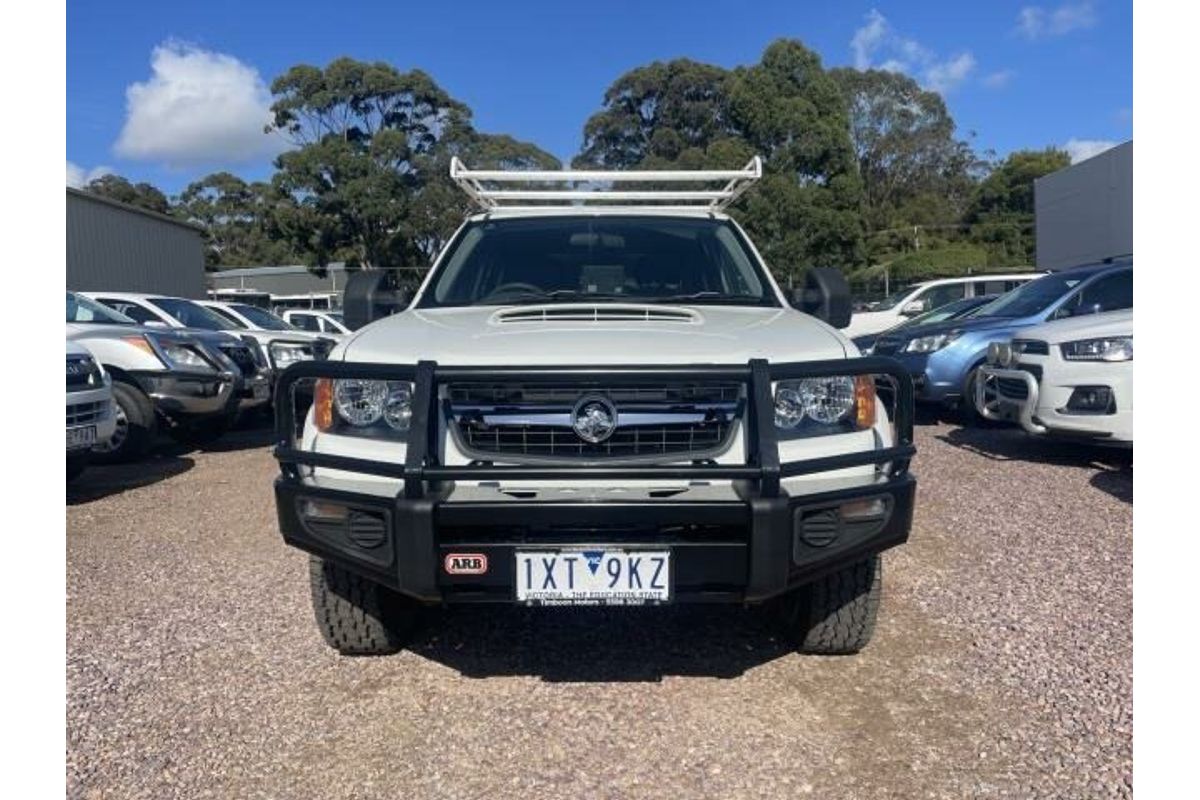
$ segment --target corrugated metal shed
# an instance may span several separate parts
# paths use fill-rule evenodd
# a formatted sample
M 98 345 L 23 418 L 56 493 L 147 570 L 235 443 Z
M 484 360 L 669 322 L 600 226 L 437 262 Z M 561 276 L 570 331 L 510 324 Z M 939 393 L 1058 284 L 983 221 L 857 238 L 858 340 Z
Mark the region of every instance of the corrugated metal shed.
M 66 287 L 78 291 L 115 291 L 150 292 L 192 298 L 205 297 L 204 243 L 203 232 L 200 228 L 163 215 L 67 187 L 66 234 L 67 254 Z
M 1133 145 L 1131 141 L 1035 181 L 1035 202 L 1037 266 L 1042 269 L 1054 270 L 1133 255 L 1133 215 Z
M 344 288 L 346 277 L 344 266 L 340 261 L 328 265 L 325 278 L 319 277 L 303 265 L 251 267 L 244 268 L 222 269 L 209 275 L 211 289 L 249 289 L 276 294 L 295 294 L 340 292 Z

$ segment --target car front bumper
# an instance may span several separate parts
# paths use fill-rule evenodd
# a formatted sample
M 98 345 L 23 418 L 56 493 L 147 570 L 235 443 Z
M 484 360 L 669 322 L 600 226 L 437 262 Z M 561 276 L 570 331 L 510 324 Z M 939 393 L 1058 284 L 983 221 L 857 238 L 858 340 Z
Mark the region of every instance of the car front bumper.
M 231 372 L 199 374 L 180 371 L 145 371 L 133 373 L 133 377 L 154 403 L 157 411 L 174 420 L 195 420 L 208 417 L 237 413 L 238 407 L 240 380 Z
M 78 391 L 68 391 L 66 403 L 66 424 L 68 445 L 66 449 L 69 456 L 85 452 L 91 449 L 91 445 L 72 444 L 72 431 L 94 427 L 96 445 L 105 442 L 112 437 L 116 423 L 116 418 L 110 385 L 106 382 L 105 386 Z
M 972 400 L 980 414 L 988 420 L 1014 422 L 1031 434 L 1077 438 L 1102 443 L 1125 445 L 1132 443 L 1132 426 L 1131 389 L 1123 378 L 1117 381 L 1108 381 L 1106 386 L 1117 397 L 1117 411 L 1108 414 L 1088 413 L 1069 413 L 1065 408 L 1075 385 L 1056 385 L 1041 381 L 1028 370 L 1003 368 L 993 365 L 984 365 L 981 369 Z M 1005 387 L 1016 385 L 1023 386 L 1025 391 L 1010 393 Z M 1099 384 L 1097 380 L 1084 380 L 1080 384 Z
M 386 365 L 310 361 L 289 367 L 277 384 L 277 398 L 291 398 L 299 380 L 323 377 L 412 380 L 413 412 L 404 464 L 295 449 L 296 419 L 290 402 L 277 402 L 277 448 L 282 474 L 275 485 L 279 526 L 286 542 L 423 602 L 515 602 L 515 562 L 518 551 L 585 547 L 670 550 L 673 567 L 672 602 L 759 602 L 907 540 L 911 526 L 915 480 L 907 470 L 912 454 L 912 385 L 908 374 L 891 358 L 862 359 L 771 365 L 762 360 L 739 366 L 523 369 Z M 439 382 L 498 377 L 552 383 L 575 375 L 581 383 L 613 380 L 695 380 L 701 377 L 743 381 L 747 387 L 745 427 L 750 431 L 746 464 L 703 462 L 625 465 L 513 465 L 482 462 L 448 466 L 438 462 L 439 420 L 436 401 Z M 773 420 L 772 381 L 827 375 L 885 375 L 894 381 L 894 443 L 873 449 L 782 463 Z M 873 477 L 834 489 L 791 495 L 785 486 L 789 478 L 819 475 L 874 464 Z M 399 492 L 359 482 L 321 478 L 307 467 L 402 480 Z M 444 561 L 454 554 L 486 555 L 487 571 L 475 575 L 450 574 Z M 635 482 L 675 481 L 686 488 L 664 495 L 653 488 L 631 488 Z M 310 510 L 319 507 L 353 524 L 325 525 Z M 849 507 L 883 509 L 866 519 L 852 517 Z M 527 486 L 544 481 L 534 492 L 506 490 L 505 483 Z M 619 495 L 604 494 L 597 487 L 615 482 L 623 487 Z

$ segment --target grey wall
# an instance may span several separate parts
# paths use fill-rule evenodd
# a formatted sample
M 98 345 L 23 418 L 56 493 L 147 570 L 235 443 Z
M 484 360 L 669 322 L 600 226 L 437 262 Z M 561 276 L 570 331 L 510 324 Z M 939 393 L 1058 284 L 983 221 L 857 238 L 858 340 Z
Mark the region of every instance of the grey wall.
M 153 213 L 93 197 L 68 187 L 66 223 L 66 285 L 69 290 L 150 292 L 193 298 L 205 297 L 204 244 L 199 229 Z
M 277 294 L 293 294 L 339 292 L 345 287 L 345 272 L 331 268 L 327 270 L 327 277 L 321 278 L 302 266 L 294 267 L 277 267 L 222 270 L 213 273 L 208 277 L 212 289 L 249 289 Z
M 1035 181 L 1035 202 L 1037 267 L 1044 269 L 1059 269 L 1133 254 L 1132 215 L 1133 142 L 1131 141 Z

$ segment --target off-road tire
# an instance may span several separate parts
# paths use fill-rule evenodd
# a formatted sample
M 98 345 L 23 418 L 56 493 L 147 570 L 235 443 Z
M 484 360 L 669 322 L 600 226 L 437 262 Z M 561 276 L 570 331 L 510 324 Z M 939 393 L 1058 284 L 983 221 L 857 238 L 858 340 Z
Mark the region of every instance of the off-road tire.
M 92 450 L 92 460 L 101 463 L 123 463 L 139 460 L 146 454 L 154 442 L 158 427 L 154 403 L 140 388 L 120 380 L 114 380 L 112 384 L 113 401 L 124 415 L 125 421 L 124 437 L 118 449 L 112 450 Z
M 799 651 L 807 654 L 840 655 L 859 653 L 869 642 L 873 633 L 881 597 L 882 572 L 881 557 L 876 555 L 842 570 L 828 575 L 801 589 L 786 596 L 779 601 L 776 610 L 785 631 L 795 642 Z
M 400 650 L 415 624 L 418 610 L 416 604 L 373 582 L 317 557 L 310 557 L 310 576 L 313 607 L 318 628 L 327 644 L 345 655 L 387 655 Z

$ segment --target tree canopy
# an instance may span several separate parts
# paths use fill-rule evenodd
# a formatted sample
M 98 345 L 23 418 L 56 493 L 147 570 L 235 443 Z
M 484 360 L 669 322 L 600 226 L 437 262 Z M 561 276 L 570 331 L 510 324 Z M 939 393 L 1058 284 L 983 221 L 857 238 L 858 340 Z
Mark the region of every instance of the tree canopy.
M 576 165 L 618 168 L 679 166 L 685 168 L 739 166 L 757 153 L 764 157 L 764 178 L 732 211 L 743 223 L 777 274 L 792 276 L 812 265 L 854 265 L 863 258 L 861 217 L 858 208 L 861 190 L 842 93 L 817 56 L 796 40 L 779 40 L 768 46 L 758 64 L 729 70 L 684 59 L 639 67 L 618 78 L 604 95 L 602 108 L 585 123 L 583 146 Z
M 84 191 L 102 197 L 163 214 L 169 214 L 171 209 L 167 197 L 157 188 L 147 182 L 132 183 L 126 178 L 113 174 L 106 174 L 92 180 L 82 187 Z

